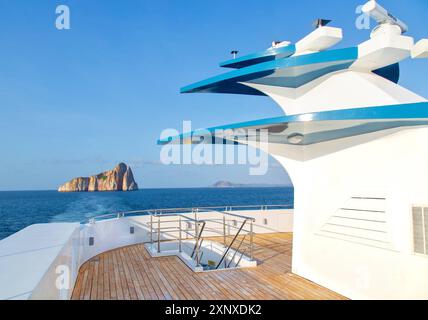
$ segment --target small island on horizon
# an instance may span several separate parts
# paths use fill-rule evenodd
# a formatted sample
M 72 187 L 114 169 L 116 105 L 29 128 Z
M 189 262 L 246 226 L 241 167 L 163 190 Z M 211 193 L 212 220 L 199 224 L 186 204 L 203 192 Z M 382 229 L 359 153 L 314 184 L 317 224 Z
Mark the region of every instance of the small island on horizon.
M 261 187 L 288 187 L 291 185 L 271 184 L 262 184 L 264 183 L 256 184 L 252 184 L 234 183 L 229 181 L 221 180 L 219 181 L 218 181 L 209 187 L 216 188 L 242 188 Z
M 138 190 L 138 186 L 134 179 L 132 169 L 124 163 L 119 163 L 114 169 L 95 175 L 88 177 L 79 177 L 71 180 L 58 188 L 58 192 L 87 192 L 110 191 L 134 191 Z

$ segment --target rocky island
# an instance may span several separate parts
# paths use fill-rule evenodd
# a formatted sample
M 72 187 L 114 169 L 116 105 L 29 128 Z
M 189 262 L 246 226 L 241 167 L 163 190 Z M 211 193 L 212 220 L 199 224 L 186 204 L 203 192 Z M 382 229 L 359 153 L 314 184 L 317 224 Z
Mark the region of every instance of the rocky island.
M 212 187 L 217 188 L 228 188 L 237 187 L 241 187 L 245 186 L 243 184 L 239 184 L 233 183 L 229 181 L 218 181 L 212 185 Z
M 133 191 L 138 190 L 138 186 L 134 179 L 132 171 L 130 167 L 123 163 L 119 163 L 114 169 L 92 176 L 75 178 L 68 182 L 58 188 L 58 192 L 86 192 L 109 191 Z
M 220 180 L 213 184 L 211 187 L 216 188 L 253 188 L 272 187 L 290 187 L 293 185 L 281 184 L 267 184 L 263 183 L 255 184 L 249 184 L 235 183 L 228 181 Z

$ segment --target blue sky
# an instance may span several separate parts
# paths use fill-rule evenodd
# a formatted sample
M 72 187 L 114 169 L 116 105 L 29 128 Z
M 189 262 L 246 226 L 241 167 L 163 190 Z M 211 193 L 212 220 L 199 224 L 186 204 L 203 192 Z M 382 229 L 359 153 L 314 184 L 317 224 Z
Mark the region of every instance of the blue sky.
M 281 115 L 281 109 L 266 97 L 250 97 L 235 95 L 190 94 L 179 95 L 179 87 L 222 72 L 217 63 L 230 58 L 230 49 L 237 49 L 243 54 L 261 50 L 270 46 L 272 40 L 289 40 L 295 42 L 312 30 L 311 22 L 318 17 L 334 19 L 332 25 L 344 28 L 344 39 L 338 47 L 353 46 L 367 39 L 370 33 L 354 28 L 355 9 L 363 0 L 287 1 L 165 0 L 80 0 L 68 1 L 0 0 L 0 159 L 0 190 L 54 189 L 60 184 L 73 177 L 94 174 L 109 168 L 121 160 L 134 165 L 135 177 L 142 187 L 182 187 L 207 186 L 221 179 L 247 183 L 283 183 L 288 181 L 286 173 L 273 159 L 267 176 L 249 176 L 247 166 L 163 166 L 158 163 L 160 148 L 155 142 L 164 128 L 181 128 L 183 120 L 192 120 L 194 128 L 210 126 Z M 379 2 L 409 25 L 411 35 L 417 40 L 428 35 L 426 24 L 428 20 L 428 2 L 424 0 L 403 1 L 397 0 L 384 0 Z M 401 64 L 401 84 L 422 95 L 428 96 L 428 61 L 409 60 Z M 61 4 L 69 5 L 71 12 L 71 30 L 58 31 L 55 27 L 55 7 Z

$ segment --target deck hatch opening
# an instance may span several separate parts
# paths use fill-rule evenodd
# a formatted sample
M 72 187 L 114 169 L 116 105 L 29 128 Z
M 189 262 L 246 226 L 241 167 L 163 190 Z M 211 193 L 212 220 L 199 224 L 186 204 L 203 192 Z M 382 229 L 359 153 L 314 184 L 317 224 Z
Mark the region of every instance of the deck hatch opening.
M 188 211 L 188 215 L 175 213 L 151 215 L 148 226 L 151 242 L 144 244 L 151 256 L 156 257 L 176 255 L 195 272 L 221 269 L 257 266 L 257 261 L 253 259 L 253 228 L 254 218 L 225 211 L 219 211 L 210 209 L 206 211 L 212 215 L 206 220 L 194 210 Z

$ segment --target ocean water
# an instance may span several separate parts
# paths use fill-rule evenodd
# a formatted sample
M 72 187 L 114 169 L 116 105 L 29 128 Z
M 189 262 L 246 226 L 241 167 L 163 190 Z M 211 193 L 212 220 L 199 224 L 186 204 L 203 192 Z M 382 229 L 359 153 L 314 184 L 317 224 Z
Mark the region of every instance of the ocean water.
M 164 208 L 179 208 L 213 206 L 256 205 L 293 205 L 293 187 L 273 187 L 271 188 L 202 188 L 180 189 L 144 189 L 134 192 L 69 193 L 60 193 L 56 191 L 22 191 L 0 192 L 0 240 L 32 224 L 55 222 L 80 222 L 99 215 L 124 211 Z

